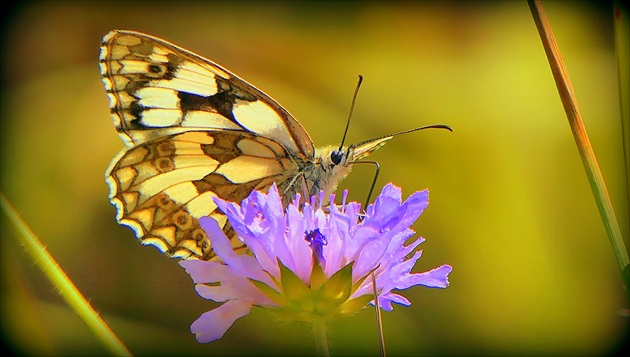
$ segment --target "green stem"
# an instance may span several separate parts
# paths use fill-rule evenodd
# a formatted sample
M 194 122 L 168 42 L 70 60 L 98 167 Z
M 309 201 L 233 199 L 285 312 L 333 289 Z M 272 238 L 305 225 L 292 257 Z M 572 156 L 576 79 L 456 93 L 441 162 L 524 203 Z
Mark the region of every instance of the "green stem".
M 92 330 L 95 335 L 109 350 L 113 355 L 120 356 L 132 356 L 130 352 L 91 306 L 45 248 L 35 235 L 29 228 L 5 197 L 4 194 L 0 193 L 0 205 L 18 234 L 17 235 L 27 252 L 32 258 L 70 306 L 84 321 Z
M 329 357 L 330 355 L 327 339 L 326 333 L 325 320 L 322 318 L 314 318 L 312 324 L 313 322 L 313 336 L 315 341 L 316 351 L 316 356 L 322 356 Z
M 542 6 L 539 1 L 527 0 L 550 65 L 553 76 L 581 158 L 601 217 L 624 281 L 626 285 L 626 289 L 630 289 L 630 262 L 621 233 L 605 183 L 587 134 L 567 72 L 548 20 Z

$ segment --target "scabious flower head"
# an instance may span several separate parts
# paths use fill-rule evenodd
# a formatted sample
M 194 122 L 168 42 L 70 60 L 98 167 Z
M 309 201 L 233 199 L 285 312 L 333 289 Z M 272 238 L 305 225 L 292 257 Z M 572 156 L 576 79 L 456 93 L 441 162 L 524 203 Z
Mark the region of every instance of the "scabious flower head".
M 403 202 L 400 189 L 389 183 L 362 215 L 360 204 L 353 202 L 346 203 L 347 191 L 343 194 L 342 204 L 322 207 L 323 193 L 301 206 L 299 195 L 285 210 L 275 184 L 267 194 L 255 191 L 239 205 L 216 198 L 215 202 L 226 215 L 236 233 L 253 254 L 240 255 L 234 252 L 230 241 L 214 219 L 206 217 L 200 219 L 201 226 L 205 230 L 220 261 L 187 260 L 180 263 L 192 277 L 200 296 L 223 304 L 219 307 L 203 314 L 190 328 L 200 343 L 212 342 L 220 338 L 237 319 L 248 314 L 252 306 L 268 308 L 281 318 L 311 322 L 354 313 L 374 301 L 371 273 L 375 275 L 379 306 L 388 312 L 393 309 L 392 302 L 404 305 L 411 305 L 406 298 L 394 292 L 418 285 L 437 288 L 447 288 L 451 266 L 445 265 L 423 273 L 410 273 L 422 252 L 415 249 L 425 240 L 419 237 L 404 245 L 414 233 L 410 228 L 428 204 L 428 190 L 416 192 Z M 334 194 L 329 200 L 334 203 Z

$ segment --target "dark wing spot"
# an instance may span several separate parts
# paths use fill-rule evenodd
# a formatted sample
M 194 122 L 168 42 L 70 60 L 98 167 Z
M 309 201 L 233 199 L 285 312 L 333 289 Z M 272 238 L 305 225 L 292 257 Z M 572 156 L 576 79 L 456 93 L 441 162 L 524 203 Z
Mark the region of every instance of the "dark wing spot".
M 162 72 L 162 67 L 156 64 L 150 64 L 148 67 L 148 71 L 154 73 L 158 74 Z
M 214 135 L 214 144 L 202 145 L 202 150 L 210 157 L 222 164 L 227 162 L 237 157 L 241 154 L 237 147 L 237 143 L 241 138 L 237 133 L 224 132 L 219 135 Z
M 236 124 L 240 125 L 235 119 L 233 115 L 233 107 L 237 100 L 243 100 L 252 102 L 259 99 L 246 89 L 242 88 L 238 83 L 229 81 L 215 76 L 218 92 L 214 95 L 205 97 L 190 93 L 180 92 L 179 95 L 181 109 L 185 112 L 190 111 L 206 111 L 220 114 Z
M 192 218 L 190 216 L 186 211 L 182 210 L 180 210 L 174 214 L 172 220 L 173 222 L 180 230 L 185 231 L 192 228 L 193 224 Z
M 167 195 L 163 193 L 161 193 L 155 196 L 158 208 L 165 210 L 167 210 L 171 209 L 175 206 L 175 202 Z
M 140 105 L 138 101 L 133 101 L 129 106 L 129 110 L 130 114 L 135 118 L 129 121 L 125 121 L 125 123 L 129 125 L 129 129 L 135 129 L 142 128 L 146 127 L 141 123 L 142 118 L 142 114 L 145 109 L 144 106 Z
M 149 79 L 138 78 L 133 80 L 132 80 L 126 85 L 124 90 L 128 92 L 129 93 L 134 94 L 140 89 L 146 87 L 149 83 Z
M 167 140 L 163 140 L 165 141 L 159 142 L 155 145 L 155 148 L 159 156 L 170 156 L 174 155 L 176 150 L 173 142 Z
M 177 71 L 178 67 L 178 65 L 170 62 L 166 64 L 166 71 L 162 77 L 165 80 L 170 80 L 176 77 L 175 75 Z
M 156 167 L 159 171 L 163 173 L 165 172 L 169 172 L 175 169 L 174 161 L 170 158 L 159 158 L 154 161 L 154 167 Z
M 210 191 L 215 192 L 218 197 L 233 202 L 240 202 L 248 196 L 264 179 L 260 179 L 236 185 L 221 175 L 212 173 L 197 181 L 192 181 L 199 193 Z

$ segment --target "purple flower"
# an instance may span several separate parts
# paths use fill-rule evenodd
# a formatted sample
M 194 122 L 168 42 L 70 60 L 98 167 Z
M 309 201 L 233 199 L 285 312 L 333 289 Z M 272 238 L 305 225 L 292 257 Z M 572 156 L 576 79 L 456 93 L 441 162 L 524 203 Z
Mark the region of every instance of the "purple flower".
M 322 207 L 323 192 L 318 199 L 312 198 L 310 204 L 299 205 L 299 195 L 285 210 L 275 185 L 265 194 L 254 190 L 240 205 L 215 198 L 216 204 L 227 216 L 238 236 L 253 254 L 241 255 L 234 252 L 231 243 L 214 219 L 205 216 L 199 221 L 211 240 L 213 248 L 220 261 L 187 260 L 180 263 L 192 277 L 200 296 L 224 304 L 204 314 L 192 324 L 191 329 L 200 343 L 212 342 L 220 338 L 237 319 L 248 314 L 252 306 L 269 308 L 280 318 L 310 322 L 354 313 L 374 301 L 371 274 L 375 273 L 379 305 L 385 311 L 393 310 L 392 303 L 411 305 L 405 297 L 394 292 L 418 285 L 446 289 L 451 266 L 444 265 L 424 273 L 410 273 L 422 253 L 415 249 L 425 240 L 420 237 L 404 245 L 415 232 L 409 228 L 428 205 L 428 190 L 416 192 L 402 203 L 400 188 L 388 183 L 374 202 L 363 215 L 357 202 L 346 203 L 347 191 L 343 194 L 342 204 Z M 335 202 L 332 194 L 329 202 Z

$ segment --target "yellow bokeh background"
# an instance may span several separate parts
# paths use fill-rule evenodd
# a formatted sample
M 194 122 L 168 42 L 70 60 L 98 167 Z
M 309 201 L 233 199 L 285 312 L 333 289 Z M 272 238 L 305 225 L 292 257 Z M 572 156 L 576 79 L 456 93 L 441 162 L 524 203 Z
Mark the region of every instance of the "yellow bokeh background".
M 199 346 L 188 328 L 200 314 L 216 306 L 196 295 L 190 278 L 176 262 L 137 242 L 130 229 L 115 224 L 115 208 L 109 204 L 103 172 L 123 145 L 113 127 L 98 67 L 99 40 L 111 29 L 129 29 L 156 35 L 218 62 L 272 96 L 298 118 L 318 147 L 340 142 L 358 73 L 364 76 L 348 138 L 351 143 L 427 124 L 450 124 L 455 131 L 429 130 L 397 137 L 372 156 L 382 167 L 377 189 L 390 181 L 402 187 L 404 196 L 429 187 L 431 204 L 413 228 L 426 239 L 416 272 L 447 263 L 454 267 L 447 290 L 416 287 L 404 292 L 413 304 L 383 315 L 389 355 L 598 355 L 614 352 L 628 337 L 628 319 L 618 312 L 628 308 L 627 295 L 560 102 L 540 40 L 526 2 L 273 2 L 35 2 L 12 8 L 3 26 L 3 82 L 1 110 L 1 189 L 90 302 L 135 355 L 311 355 L 315 352 L 308 324 L 280 323 L 260 308 L 236 322 L 221 341 Z M 581 2 L 543 2 L 565 60 L 588 131 L 628 245 L 628 211 L 612 22 L 612 6 Z M 106 352 L 79 318 L 71 312 L 18 243 L 4 216 L 2 221 L 2 340 L 16 353 L 35 355 L 100 355 Z M 336 355 L 379 355 L 374 311 L 367 308 L 353 317 L 336 320 L 329 325 L 330 350 Z M 364 200 L 374 170 L 359 165 L 340 188 L 350 188 L 350 199 Z

